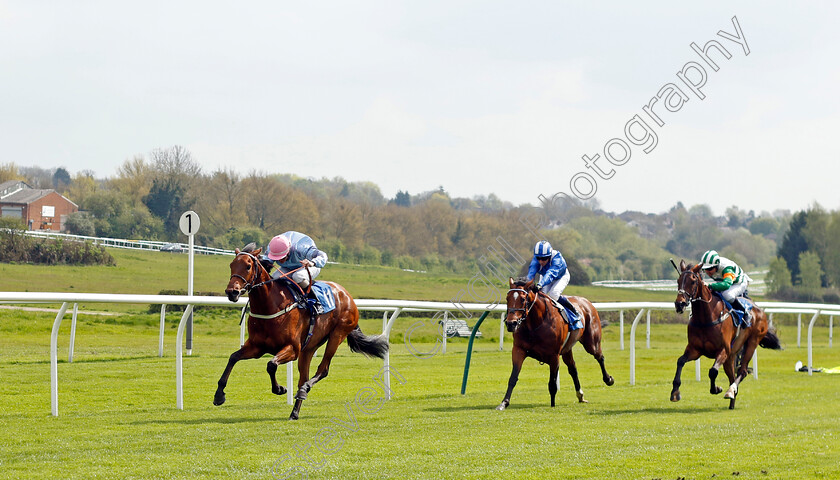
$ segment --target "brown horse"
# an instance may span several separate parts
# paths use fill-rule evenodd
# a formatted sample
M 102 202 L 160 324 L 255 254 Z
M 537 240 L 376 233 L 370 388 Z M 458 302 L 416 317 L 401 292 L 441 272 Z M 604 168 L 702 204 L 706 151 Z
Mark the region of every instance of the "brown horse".
M 692 310 L 688 325 L 688 343 L 683 354 L 677 361 L 677 367 L 670 398 L 674 403 L 680 400 L 681 372 L 685 363 L 697 359 L 702 355 L 715 360 L 709 372 L 711 394 L 719 394 L 723 389 L 714 383 L 722 365 L 731 385 L 723 397 L 730 400 L 729 408 L 733 410 L 740 382 L 748 376 L 748 365 L 757 347 L 782 349 L 778 338 L 769 328 L 767 318 L 764 312 L 755 305 L 752 309 L 752 325 L 747 328 L 736 327 L 730 311 L 726 309 L 724 302 L 703 282 L 700 274 L 701 264 L 690 266 L 683 260 L 679 265 L 678 294 L 675 300 L 676 313 L 682 313 L 690 302 Z M 735 368 L 736 353 L 743 349 L 743 353 L 736 376 Z
M 298 359 L 299 380 L 296 401 L 290 416 L 292 420 L 298 419 L 301 405 L 313 385 L 327 376 L 331 360 L 340 344 L 346 339 L 351 351 L 383 358 L 388 350 L 388 342 L 384 336 L 365 336 L 358 326 L 359 313 L 354 301 L 344 288 L 332 282 L 325 282 L 330 286 L 335 299 L 335 310 L 318 316 L 310 330 L 310 315 L 298 307 L 289 286 L 286 282 L 274 280 L 259 259 L 260 249 L 254 249 L 255 244 L 249 244 L 242 251 L 235 249 L 236 256 L 230 265 L 231 276 L 225 292 L 231 302 L 237 301 L 242 293 L 249 293 L 251 311 L 247 324 L 249 335 L 244 345 L 230 356 L 226 369 L 219 380 L 214 399 L 214 405 L 222 405 L 225 401 L 224 389 L 232 369 L 239 360 L 259 358 L 266 354 L 274 356 L 267 364 L 267 371 L 270 377 L 272 393 L 279 395 L 286 393 L 286 389 L 277 383 L 275 375 L 278 365 Z M 310 363 L 316 350 L 325 343 L 327 344 L 321 361 L 314 376 L 309 379 Z
M 585 350 L 597 360 L 601 368 L 603 381 L 607 385 L 613 385 L 615 379 L 606 372 L 601 345 L 601 323 L 599 315 L 593 304 L 583 297 L 567 297 L 581 315 L 584 328 L 570 331 L 568 324 L 546 294 L 539 292 L 532 281 L 515 281 L 510 278 L 510 289 L 507 294 L 507 312 L 505 323 L 508 331 L 513 333 L 514 343 L 512 354 L 513 366 L 505 396 L 497 410 L 503 410 L 509 406 L 511 394 L 517 382 L 521 367 L 526 357 L 531 357 L 542 363 L 547 363 L 550 369 L 548 387 L 551 399 L 551 407 L 555 406 L 560 355 L 562 357 L 573 380 L 576 394 L 579 402 L 586 402 L 579 380 L 572 349 L 578 341 L 583 344 Z

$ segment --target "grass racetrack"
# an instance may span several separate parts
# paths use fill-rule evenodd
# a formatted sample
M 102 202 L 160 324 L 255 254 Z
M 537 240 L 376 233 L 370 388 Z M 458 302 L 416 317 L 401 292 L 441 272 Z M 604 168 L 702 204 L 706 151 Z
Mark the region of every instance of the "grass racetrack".
M 467 340 L 450 340 L 447 353 L 421 359 L 409 354 L 404 344 L 392 344 L 392 401 L 382 402 L 381 362 L 356 355 L 343 345 L 333 362 L 330 376 L 312 389 L 296 423 L 286 420 L 291 409 L 283 398 L 270 394 L 264 359 L 239 362 L 230 379 L 225 406 L 211 405 L 216 382 L 238 340 L 235 316 L 215 319 L 211 335 L 198 323 L 193 356 L 185 359 L 185 410 L 175 409 L 174 332 L 168 333 L 165 358 L 158 358 L 155 327 L 91 324 L 81 314 L 74 363 L 66 363 L 67 327 L 62 328 L 59 371 L 59 417 L 50 417 L 48 343 L 52 314 L 21 314 L 10 320 L 26 333 L 11 333 L 8 316 L 3 321 L 0 405 L 0 478 L 285 478 L 411 478 L 721 478 L 840 478 L 840 420 L 837 415 L 838 375 L 794 373 L 793 363 L 806 358 L 806 349 L 795 347 L 795 327 L 783 327 L 780 333 L 788 348 L 783 352 L 759 351 L 759 379 L 746 379 L 733 412 L 722 397 L 709 395 L 705 374 L 711 360 L 703 361 L 703 381 L 696 382 L 691 364 L 684 371 L 681 403 L 668 401 L 676 358 L 683 348 L 684 325 L 657 324 L 652 327 L 652 348 L 637 350 L 637 385 L 629 386 L 628 351 L 618 349 L 616 325 L 605 329 L 607 365 L 617 384 L 609 388 L 602 384 L 596 362 L 578 347 L 575 352 L 583 387 L 590 404 L 577 404 L 568 374 L 561 368 L 557 408 L 548 407 L 547 366 L 527 360 L 508 411 L 494 411 L 503 396 L 510 368 L 510 353 L 491 340 L 477 341 L 466 396 L 459 395 Z M 840 351 L 827 348 L 827 328 L 817 330 L 816 364 L 840 363 Z M 380 322 L 367 320 L 364 329 L 372 333 Z M 414 320 L 407 319 L 398 328 L 406 329 Z
M 146 312 L 147 306 L 96 306 L 87 310 L 120 310 L 114 317 L 79 314 L 74 363 L 67 363 L 70 317 L 66 315 L 59 337 L 59 417 L 50 416 L 49 335 L 55 313 L 0 310 L 0 478 L 20 479 L 273 478 L 433 478 L 706 479 L 716 478 L 777 479 L 840 478 L 840 375 L 795 373 L 794 362 L 808 360 L 805 347 L 796 348 L 796 325 L 778 325 L 786 351 L 759 350 L 759 380 L 751 376 L 742 383 L 735 410 L 728 410 L 728 400 L 708 394 L 708 359 L 702 360 L 702 382 L 695 382 L 693 363 L 683 371 L 682 402 L 668 401 L 676 360 L 685 346 L 685 325 L 665 323 L 652 324 L 651 348 L 646 350 L 642 328 L 637 336 L 636 385 L 629 386 L 629 349 L 620 351 L 617 322 L 603 329 L 607 369 L 617 380 L 613 387 L 603 385 L 597 363 L 577 345 L 574 352 L 588 404 L 577 404 L 569 376 L 562 367 L 556 408 L 548 407 L 547 367 L 527 359 L 507 411 L 493 410 L 503 398 L 510 370 L 510 333 L 503 352 L 498 351 L 498 316 L 481 326 L 486 338 L 476 341 L 466 396 L 460 394 L 467 340 L 451 339 L 446 351 L 423 359 L 410 354 L 401 338 L 417 318 L 399 318 L 391 335 L 392 401 L 382 401 L 382 362 L 351 353 L 345 344 L 340 347 L 327 378 L 313 387 L 296 423 L 286 420 L 291 410 L 284 397 L 271 395 L 265 368 L 267 358 L 239 362 L 231 375 L 224 406 L 212 405 L 216 383 L 230 355 L 238 346 L 238 311 L 197 313 L 193 356 L 184 359 L 184 411 L 175 408 L 175 326 L 180 314 L 172 313 L 168 323 L 164 358 L 157 358 L 157 314 Z M 829 348 L 827 322 L 821 319 L 814 330 L 816 367 L 840 366 L 840 348 Z M 227 260 L 208 277 L 196 290 L 223 289 Z M 381 331 L 381 319 L 366 319 L 361 324 L 367 334 Z M 433 350 L 431 330 L 416 350 Z M 143 284 L 139 293 L 156 293 L 160 287 Z M 36 272 L 41 267 L 4 265 L 6 271 L 25 267 Z M 454 281 L 444 294 L 461 287 Z M 16 290 L 4 279 L 2 289 Z M 72 291 L 95 291 L 76 285 Z

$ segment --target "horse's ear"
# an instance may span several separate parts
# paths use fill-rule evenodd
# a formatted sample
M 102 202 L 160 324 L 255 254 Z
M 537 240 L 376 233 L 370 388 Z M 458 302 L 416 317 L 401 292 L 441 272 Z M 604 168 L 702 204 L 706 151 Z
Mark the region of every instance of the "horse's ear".
M 235 255 L 237 255 L 242 252 L 240 250 L 239 248 L 235 248 L 234 253 L 235 251 Z
M 687 267 L 687 265 L 684 259 L 681 259 L 679 266 L 680 271 L 685 271 Z
M 691 268 L 692 272 L 697 273 L 699 272 L 702 266 L 702 264 L 700 263 L 698 263 Z
M 251 253 L 255 256 L 259 255 L 261 253 L 262 249 L 261 247 L 259 248 L 258 248 L 254 251 Z
M 513 289 L 515 285 L 515 282 L 513 278 L 511 277 L 510 276 L 509 281 L 510 289 Z
M 535 286 L 534 279 L 527 281 L 525 285 L 525 289 L 531 291 L 535 291 L 537 290 Z

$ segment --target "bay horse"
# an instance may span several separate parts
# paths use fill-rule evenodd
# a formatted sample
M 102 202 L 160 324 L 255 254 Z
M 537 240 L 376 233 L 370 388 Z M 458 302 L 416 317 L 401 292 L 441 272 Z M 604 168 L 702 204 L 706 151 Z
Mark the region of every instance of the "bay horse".
M 604 383 L 609 386 L 614 384 L 614 379 L 606 372 L 601 345 L 601 321 L 598 313 L 590 301 L 582 297 L 570 296 L 566 297 L 582 316 L 583 328 L 570 331 L 568 324 L 547 295 L 536 288 L 533 281 L 516 280 L 509 278 L 510 288 L 507 294 L 507 311 L 505 322 L 508 331 L 513 333 L 514 343 L 512 353 L 513 366 L 505 396 L 497 410 L 505 410 L 510 404 L 510 398 L 517 381 L 524 361 L 528 356 L 549 365 L 549 379 L 548 386 L 552 407 L 554 407 L 559 368 L 559 360 L 561 356 L 573 381 L 578 402 L 587 403 L 581 388 L 572 349 L 575 344 L 580 342 L 586 351 L 596 359 L 600 366 Z
M 700 274 L 701 264 L 690 266 L 682 259 L 679 266 L 678 292 L 675 302 L 675 311 L 681 314 L 690 303 L 692 309 L 687 328 L 688 342 L 683 354 L 677 361 L 677 367 L 670 398 L 673 403 L 680 400 L 681 372 L 685 363 L 703 356 L 714 359 L 714 363 L 709 372 L 710 394 L 718 394 L 722 392 L 722 387 L 716 385 L 716 378 L 722 364 L 730 385 L 723 398 L 730 400 L 729 409 L 734 408 L 740 382 L 748 376 L 748 365 L 757 347 L 781 350 L 781 345 L 776 333 L 770 330 L 766 314 L 755 305 L 752 309 L 752 326 L 744 328 L 736 327 L 732 315 L 720 297 L 713 294 L 711 290 L 703 281 Z M 736 372 L 736 354 L 743 349 L 743 354 Z
M 242 250 L 236 249 L 234 259 L 230 265 L 231 276 L 225 292 L 230 301 L 236 302 L 243 293 L 248 293 L 251 309 L 247 324 L 248 338 L 242 347 L 230 356 L 226 369 L 219 380 L 213 403 L 221 406 L 225 401 L 224 390 L 233 367 L 239 360 L 259 358 L 266 354 L 274 356 L 268 361 L 267 369 L 271 382 L 271 392 L 277 395 L 285 395 L 286 389 L 277 383 L 275 374 L 279 365 L 298 359 L 299 379 L 295 403 L 289 420 L 297 420 L 302 403 L 313 385 L 328 376 L 330 363 L 340 344 L 346 339 L 351 351 L 383 359 L 388 350 L 388 342 L 384 336 L 366 336 L 358 326 L 359 312 L 353 299 L 343 287 L 333 282 L 326 282 L 330 287 L 335 299 L 335 309 L 318 316 L 310 329 L 310 315 L 298 307 L 291 290 L 292 286 L 286 282 L 273 279 L 269 272 L 270 265 L 264 265 L 258 256 L 262 250 L 251 243 Z M 318 348 L 325 343 L 327 344 L 321 361 L 314 376 L 309 376 L 311 359 Z

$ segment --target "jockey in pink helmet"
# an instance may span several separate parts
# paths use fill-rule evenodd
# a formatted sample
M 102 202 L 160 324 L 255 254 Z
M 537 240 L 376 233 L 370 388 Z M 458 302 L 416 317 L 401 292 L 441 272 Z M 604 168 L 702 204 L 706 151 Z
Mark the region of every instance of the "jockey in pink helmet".
M 313 282 L 327 262 L 327 254 L 317 248 L 313 240 L 308 236 L 296 231 L 288 231 L 271 239 L 266 250 L 266 257 L 273 262 L 276 268 L 274 275 L 276 277 L 293 270 L 299 269 L 290 276 L 305 291 L 310 285 L 310 278 Z

